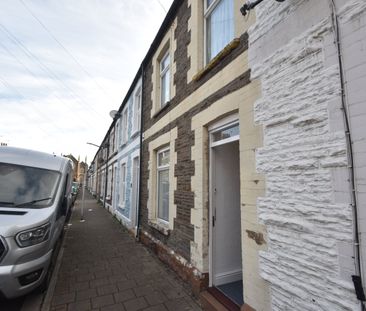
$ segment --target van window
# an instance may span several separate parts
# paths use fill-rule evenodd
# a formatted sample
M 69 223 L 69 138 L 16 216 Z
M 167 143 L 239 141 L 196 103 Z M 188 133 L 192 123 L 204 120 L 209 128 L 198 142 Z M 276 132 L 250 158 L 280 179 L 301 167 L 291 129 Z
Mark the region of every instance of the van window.
M 0 205 L 10 207 L 21 207 L 40 208 L 49 206 L 54 199 L 59 181 L 60 177 L 60 172 L 39 168 L 18 165 L 6 163 L 0 163 Z

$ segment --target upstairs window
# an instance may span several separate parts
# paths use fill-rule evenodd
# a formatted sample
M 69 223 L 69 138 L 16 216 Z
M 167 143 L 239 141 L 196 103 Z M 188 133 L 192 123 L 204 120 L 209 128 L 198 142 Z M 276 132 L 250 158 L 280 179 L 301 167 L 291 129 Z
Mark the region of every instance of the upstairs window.
M 118 149 L 119 129 L 119 119 L 116 123 L 114 141 L 115 149 Z
M 206 56 L 206 63 L 210 62 L 234 37 L 234 21 L 233 0 L 205 0 L 205 10 L 204 14 L 205 20 L 205 34 Z
M 163 57 L 160 62 L 160 108 L 164 107 L 166 104 L 170 99 L 170 55 L 168 51 Z
M 122 116 L 121 137 L 121 143 L 122 145 L 126 143 L 127 142 L 128 132 L 127 134 L 128 128 L 128 112 L 127 108 L 123 111 Z
M 133 110 L 133 133 L 134 133 L 140 130 L 140 124 L 141 106 L 141 87 L 139 87 L 137 91 L 136 91 L 134 95 Z

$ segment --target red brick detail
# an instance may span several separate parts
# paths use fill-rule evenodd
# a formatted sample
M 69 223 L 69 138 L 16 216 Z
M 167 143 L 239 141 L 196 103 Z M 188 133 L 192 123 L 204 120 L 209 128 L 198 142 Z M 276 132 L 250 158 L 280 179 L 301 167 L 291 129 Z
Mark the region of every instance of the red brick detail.
M 190 266 L 185 265 L 173 254 L 171 254 L 171 249 L 170 249 L 162 243 L 156 242 L 143 232 L 141 232 L 140 237 L 140 241 L 155 253 L 159 259 L 170 267 L 173 271 L 179 275 L 179 277 L 190 285 L 193 293 L 197 297 L 199 297 L 199 293 L 208 288 L 208 275 L 209 274 L 205 273 L 200 276 L 195 275 L 195 268 Z

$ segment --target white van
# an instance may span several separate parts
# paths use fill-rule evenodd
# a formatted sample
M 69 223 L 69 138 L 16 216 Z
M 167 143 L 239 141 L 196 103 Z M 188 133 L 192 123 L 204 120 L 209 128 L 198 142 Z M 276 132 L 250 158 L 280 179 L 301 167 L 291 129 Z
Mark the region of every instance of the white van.
M 17 148 L 7 147 L 0 147 L 0 295 L 11 298 L 23 295 L 40 286 L 44 287 L 49 279 L 48 269 L 56 243 L 62 233 L 66 217 L 69 212 L 71 204 L 72 164 L 69 159 L 45 153 Z

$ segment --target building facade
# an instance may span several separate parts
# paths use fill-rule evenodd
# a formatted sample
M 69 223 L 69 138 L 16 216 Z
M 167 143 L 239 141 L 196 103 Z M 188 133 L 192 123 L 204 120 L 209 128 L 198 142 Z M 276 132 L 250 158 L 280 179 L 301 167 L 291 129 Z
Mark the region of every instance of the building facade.
M 193 292 L 201 295 L 204 308 L 213 308 L 213 302 L 223 308 L 228 303 L 241 310 L 360 310 L 364 299 L 363 284 L 366 280 L 366 188 L 366 130 L 366 90 L 363 86 L 366 82 L 366 4 L 363 0 L 330 1 L 287 0 L 283 1 L 267 0 L 252 5 L 236 0 L 175 0 L 172 5 L 141 66 L 93 162 L 89 186 L 107 208 L 145 244 L 192 286 Z M 222 294 L 230 299 L 223 302 Z
M 260 95 L 260 82 L 250 80 L 251 73 L 248 63 L 248 29 L 254 22 L 254 14 L 244 19 L 240 12 L 241 1 L 175 1 L 169 13 L 170 20 L 159 34 L 145 60 L 141 192 L 141 240 L 155 249 L 160 257 L 171 265 L 181 276 L 192 284 L 194 292 L 198 293 L 207 287 L 218 287 L 234 282 L 242 292 L 242 286 L 261 290 L 260 308 L 269 310 L 270 302 L 268 282 L 258 275 L 258 252 L 266 248 L 265 237 L 265 227 L 256 218 L 257 198 L 264 193 L 264 177 L 256 172 L 255 155 L 257 148 L 262 146 L 262 130 L 254 122 L 254 103 Z M 250 275 L 245 275 L 248 266 Z M 164 77 L 168 71 L 169 79 Z
M 118 110 L 112 113 L 113 121 L 92 163 L 88 178 L 88 186 L 90 190 L 117 219 L 126 227 L 133 232 L 136 233 L 139 193 L 140 159 L 140 143 L 141 113 L 142 83 L 140 73 L 138 73 L 126 97 Z

